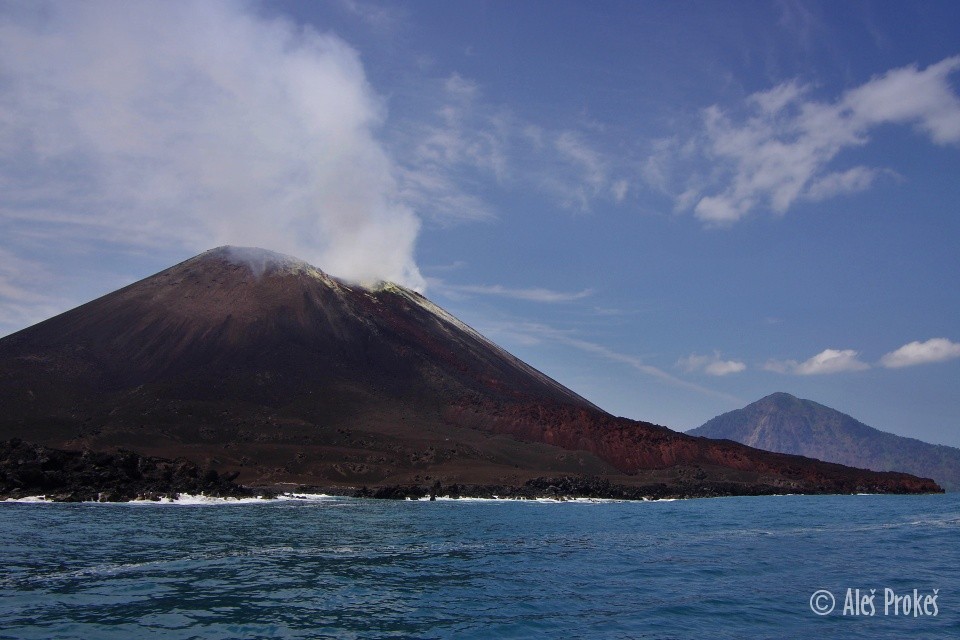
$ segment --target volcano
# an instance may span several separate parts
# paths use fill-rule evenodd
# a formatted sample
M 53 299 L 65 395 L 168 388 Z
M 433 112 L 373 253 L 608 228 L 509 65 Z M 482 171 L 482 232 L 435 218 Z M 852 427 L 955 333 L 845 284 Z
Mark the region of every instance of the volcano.
M 223 473 L 238 473 L 242 482 L 259 485 L 289 483 L 338 488 L 430 483 L 516 486 L 537 478 L 598 478 L 621 486 L 674 488 L 682 495 L 787 492 L 923 492 L 940 490 L 934 482 L 899 473 L 878 473 L 681 434 L 661 426 L 615 417 L 503 350 L 420 294 L 395 284 L 360 285 L 339 280 L 302 261 L 260 249 L 220 247 L 0 340 L 0 439 L 19 438 L 62 449 L 102 451 L 131 450 L 143 455 L 185 458 Z

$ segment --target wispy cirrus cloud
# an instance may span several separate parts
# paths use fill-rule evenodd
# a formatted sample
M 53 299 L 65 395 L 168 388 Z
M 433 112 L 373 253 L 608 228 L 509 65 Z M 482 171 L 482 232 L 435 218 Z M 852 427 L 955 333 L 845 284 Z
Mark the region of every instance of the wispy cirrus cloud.
M 382 4 L 360 0 L 336 0 L 335 3 L 345 12 L 352 15 L 360 20 L 376 33 L 381 34 L 392 34 L 399 30 L 407 17 L 407 12 L 398 4 Z
M 558 163 L 567 165 L 571 170 L 563 173 L 578 175 L 580 179 L 571 186 L 551 182 L 554 191 L 563 196 L 565 206 L 573 206 L 581 210 L 589 210 L 591 200 L 605 194 L 620 202 L 625 195 L 627 187 L 625 182 L 619 180 L 615 185 L 611 182 L 609 165 L 600 152 L 589 144 L 582 135 L 571 131 L 561 131 L 553 136 L 553 148 L 558 154 Z
M 889 368 L 899 368 L 939 362 L 960 358 L 960 343 L 953 342 L 946 338 L 933 338 L 924 342 L 916 341 L 911 342 L 883 356 L 880 361 L 883 366 Z
M 0 248 L 0 336 L 47 318 L 62 310 L 64 305 L 63 301 L 52 297 L 46 293 L 56 278 L 46 266 L 36 261 L 23 258 L 8 250 Z
M 476 294 L 501 297 L 535 302 L 550 303 L 569 302 L 586 298 L 594 294 L 592 289 L 571 292 L 555 290 L 541 287 L 525 288 L 507 287 L 500 285 L 465 285 L 451 284 L 438 279 L 430 278 L 428 282 L 432 288 L 448 295 Z
M 697 372 L 702 372 L 714 376 L 723 376 L 742 372 L 747 368 L 745 363 L 737 360 L 726 360 L 722 359 L 719 351 L 715 351 L 712 355 L 702 355 L 692 354 L 684 358 L 679 359 L 676 366 L 688 373 Z
M 508 337 L 512 341 L 527 345 L 535 345 L 544 342 L 551 342 L 567 346 L 610 362 L 625 365 L 643 374 L 660 380 L 675 387 L 694 391 L 701 394 L 722 399 L 735 404 L 743 404 L 742 400 L 732 395 L 693 383 L 673 375 L 662 369 L 648 363 L 641 357 L 612 349 L 602 344 L 581 338 L 574 331 L 562 330 L 542 323 L 528 322 L 497 322 L 484 325 L 484 331 L 487 335 Z
M 770 360 L 763 366 L 765 370 L 781 373 L 787 373 L 799 375 L 814 375 L 833 374 L 847 372 L 862 371 L 870 368 L 869 364 L 859 359 L 859 352 L 851 349 L 838 350 L 834 349 L 826 349 L 806 361 L 784 360 L 786 361 Z
M 400 164 L 399 176 L 404 201 L 412 204 L 428 218 L 442 224 L 496 219 L 497 213 L 483 196 L 490 184 L 499 189 L 520 189 L 541 194 L 565 209 L 588 212 L 598 202 L 621 203 L 630 190 L 629 181 L 617 171 L 621 163 L 592 141 L 588 132 L 572 127 L 552 127 L 526 120 L 507 107 L 486 100 L 482 87 L 469 79 L 455 73 L 426 83 L 421 94 L 425 111 L 396 121 L 390 136 L 390 145 Z
M 795 80 L 749 96 L 740 115 L 715 105 L 703 110 L 702 135 L 681 145 L 677 143 L 654 154 L 645 167 L 646 179 L 653 187 L 665 182 L 664 170 L 680 153 L 709 163 L 713 169 L 687 186 L 676 199 L 678 210 L 690 210 L 707 225 L 728 226 L 757 210 L 783 214 L 800 200 L 818 201 L 871 188 L 879 177 L 897 174 L 887 168 L 860 165 L 846 168 L 834 167 L 834 161 L 843 150 L 869 145 L 871 132 L 883 125 L 911 125 L 937 145 L 960 144 L 960 100 L 952 83 L 960 67 L 960 56 L 954 56 L 922 69 L 915 65 L 894 69 L 845 92 L 834 101 L 820 101 L 812 97 L 812 87 Z

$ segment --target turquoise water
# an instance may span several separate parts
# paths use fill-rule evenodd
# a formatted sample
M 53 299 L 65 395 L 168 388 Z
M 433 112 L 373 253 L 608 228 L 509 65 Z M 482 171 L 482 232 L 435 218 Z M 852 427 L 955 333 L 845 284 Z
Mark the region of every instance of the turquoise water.
M 473 501 L 391 502 L 345 499 L 205 505 L 109 504 L 0 504 L 0 638 L 960 638 L 960 494 L 935 496 L 789 496 L 636 503 L 553 503 Z M 896 594 L 936 595 L 937 617 L 884 611 L 884 589 Z M 846 589 L 876 590 L 875 616 L 842 615 Z M 822 588 L 833 592 L 837 608 L 823 617 L 811 611 L 811 595 Z

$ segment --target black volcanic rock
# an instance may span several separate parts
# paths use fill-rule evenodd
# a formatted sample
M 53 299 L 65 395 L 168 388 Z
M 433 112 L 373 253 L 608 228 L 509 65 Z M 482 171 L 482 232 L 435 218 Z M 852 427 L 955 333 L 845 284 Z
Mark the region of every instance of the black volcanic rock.
M 265 494 L 235 484 L 230 477 L 220 476 L 215 470 L 199 468 L 196 464 L 183 459 L 173 460 L 141 456 L 132 452 L 115 453 L 63 451 L 14 439 L 0 442 L 0 499 L 42 496 L 54 501 L 125 501 L 137 499 L 157 500 L 163 497 L 175 497 L 181 493 L 214 497 L 249 497 Z
M 693 435 L 731 440 L 765 450 L 796 454 L 841 464 L 880 471 L 899 471 L 932 478 L 949 491 L 960 490 L 960 449 L 941 445 L 935 445 L 881 431 L 868 426 L 843 413 L 809 400 L 803 400 L 781 392 L 772 394 L 742 409 L 726 413 L 689 432 Z
M 331 487 L 419 487 L 427 492 L 434 483 L 518 486 L 538 477 L 595 477 L 633 486 L 685 484 L 692 492 L 713 482 L 770 487 L 779 491 L 938 491 L 934 483 L 902 474 L 878 474 L 686 436 L 665 428 L 612 416 L 508 353 L 415 292 L 393 284 L 363 286 L 338 280 L 299 260 L 261 250 L 224 247 L 207 252 L 143 280 L 0 340 L 0 438 L 18 437 L 54 447 L 110 452 L 120 447 L 148 456 L 182 457 L 223 473 L 237 472 L 246 484 L 292 483 Z

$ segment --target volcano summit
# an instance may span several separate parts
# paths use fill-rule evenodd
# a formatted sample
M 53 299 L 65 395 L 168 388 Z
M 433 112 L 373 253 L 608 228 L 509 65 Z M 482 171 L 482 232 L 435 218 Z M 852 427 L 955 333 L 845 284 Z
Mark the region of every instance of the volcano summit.
M 730 442 L 695 438 L 647 423 L 614 417 L 502 349 L 419 294 L 391 283 L 363 286 L 340 281 L 299 260 L 259 249 L 220 247 L 0 340 L 0 439 L 21 438 L 54 447 L 110 452 L 120 448 L 151 456 L 182 457 L 223 473 L 237 472 L 246 484 L 294 483 L 339 488 L 435 484 L 519 486 L 536 478 L 590 478 L 604 486 L 633 487 L 643 495 L 707 495 L 781 492 L 937 492 L 937 484 L 905 474 L 864 471 L 795 456 L 765 452 Z

